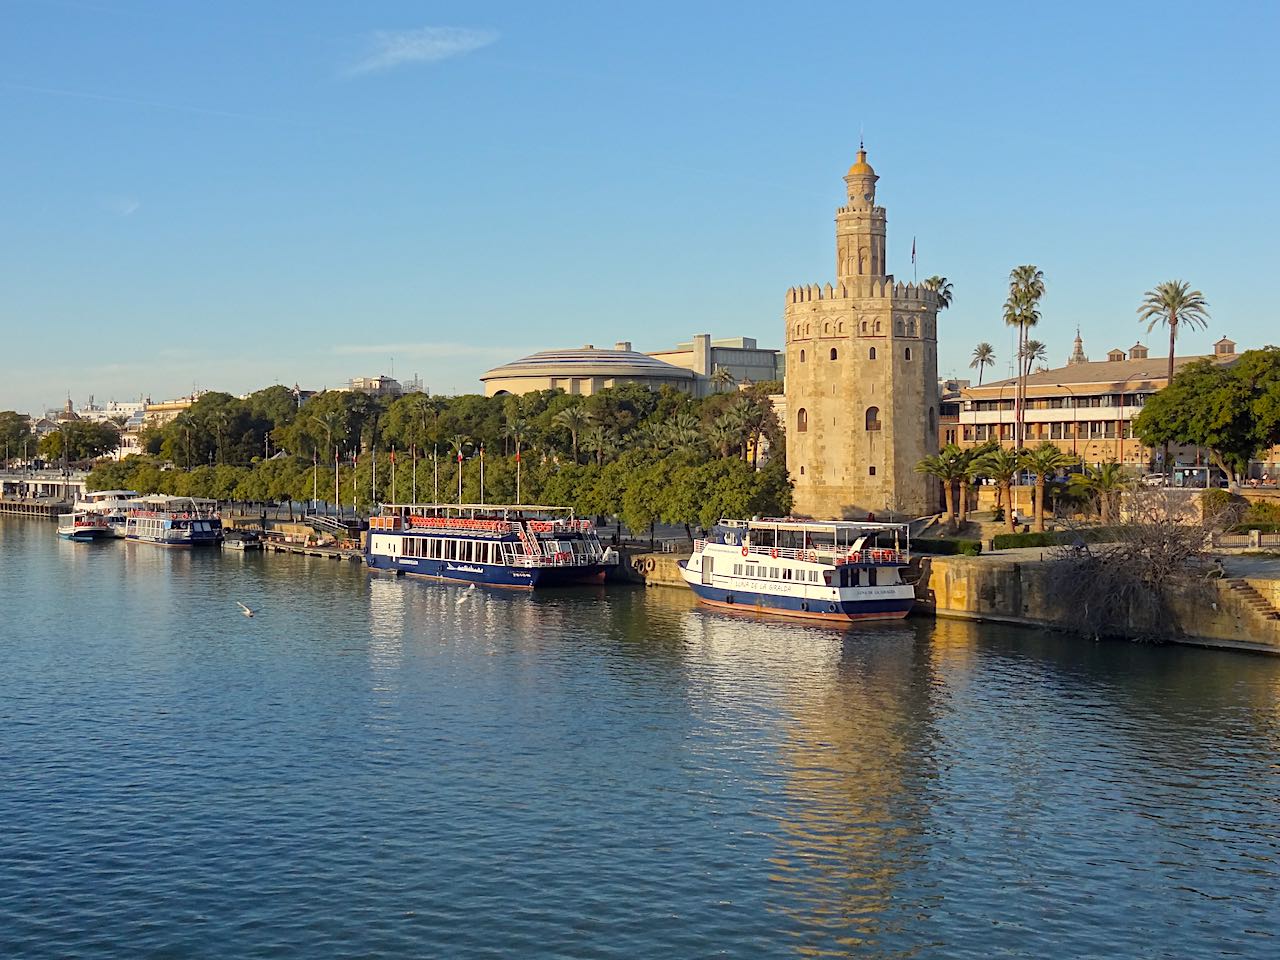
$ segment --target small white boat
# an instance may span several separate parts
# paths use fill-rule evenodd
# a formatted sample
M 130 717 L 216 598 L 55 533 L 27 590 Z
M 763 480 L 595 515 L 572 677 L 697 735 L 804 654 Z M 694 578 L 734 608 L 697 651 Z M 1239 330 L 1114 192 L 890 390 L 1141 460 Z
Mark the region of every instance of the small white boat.
M 679 564 L 682 577 L 704 604 L 747 612 L 839 622 L 905 618 L 914 603 L 914 586 L 903 582 L 900 573 L 909 563 L 909 528 L 904 524 L 796 520 L 783 518 L 747 521 L 722 519 L 704 540 L 696 541 L 693 556 Z
M 223 545 L 225 549 L 243 551 L 264 550 L 264 545 L 261 537 L 256 531 L 232 529 L 224 532 Z
M 136 506 L 137 492 L 130 490 L 105 490 L 86 493 L 75 502 L 75 509 L 93 511 L 104 515 L 108 523 L 110 536 L 121 539 L 125 538 L 128 512 L 132 508 Z
M 57 532 L 60 537 L 77 542 L 86 542 L 110 537 L 111 533 L 106 517 L 102 514 L 91 511 L 77 510 L 71 513 L 59 515 Z
M 219 544 L 223 538 L 222 524 L 215 500 L 200 498 L 169 496 L 157 494 L 136 499 L 129 510 L 126 525 L 126 540 L 171 547 L 186 547 Z

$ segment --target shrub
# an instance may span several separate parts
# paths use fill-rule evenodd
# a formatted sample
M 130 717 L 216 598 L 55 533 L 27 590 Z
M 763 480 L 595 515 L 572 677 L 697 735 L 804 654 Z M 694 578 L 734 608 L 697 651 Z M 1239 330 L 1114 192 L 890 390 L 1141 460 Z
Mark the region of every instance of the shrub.
M 1207 521 L 1212 521 L 1227 511 L 1236 508 L 1243 500 L 1224 489 L 1209 489 L 1199 494 L 1199 499 L 1202 515 Z
M 1241 525 L 1252 526 L 1260 524 L 1280 524 L 1280 504 L 1263 501 L 1256 501 L 1250 503 L 1242 515 L 1240 521 Z
M 918 552 L 942 555 L 953 555 L 978 556 L 981 552 L 981 542 L 976 540 L 956 539 L 918 538 L 912 541 L 912 548 Z
M 1088 543 L 1103 542 L 1114 536 L 1114 528 L 1106 527 L 1093 527 L 1076 531 L 1060 531 L 1040 533 L 1031 533 L 999 534 L 992 538 L 993 549 L 1005 549 L 1021 547 L 1040 547 L 1071 544 L 1078 538 Z

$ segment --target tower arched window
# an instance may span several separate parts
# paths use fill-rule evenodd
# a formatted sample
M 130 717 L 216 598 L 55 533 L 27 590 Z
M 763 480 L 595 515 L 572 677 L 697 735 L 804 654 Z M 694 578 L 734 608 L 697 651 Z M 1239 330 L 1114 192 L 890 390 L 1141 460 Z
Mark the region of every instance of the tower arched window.
M 907 321 L 907 335 L 911 337 L 916 336 L 916 321 L 912 319 Z
M 829 322 L 825 322 L 823 327 L 823 331 L 824 335 L 829 335 L 831 332 L 831 326 Z
M 837 327 L 837 331 L 840 335 L 844 333 L 844 325 L 843 321 L 839 321 Z
M 904 353 L 904 357 L 906 361 L 911 361 L 912 357 L 911 347 L 906 347 Z
M 868 331 L 868 324 L 866 320 L 861 321 L 860 332 L 865 335 Z
M 876 349 L 873 345 L 869 350 L 868 360 L 875 360 L 877 355 L 876 353 Z
M 807 412 L 804 408 L 800 408 L 797 412 L 796 425 L 797 432 L 806 432 L 808 427 L 808 417 Z
M 800 350 L 799 361 L 803 364 L 806 360 L 806 351 L 803 349 Z
M 895 320 L 895 332 L 897 336 L 903 336 L 903 323 L 901 319 Z
M 838 353 L 836 348 L 830 348 L 830 360 L 835 361 L 838 357 Z
M 878 407 L 873 406 L 867 408 L 865 416 L 865 429 L 870 432 L 881 431 L 880 411 Z
M 806 323 L 804 329 L 805 336 L 809 336 L 811 332 L 811 328 L 809 324 Z
M 880 334 L 882 330 L 881 321 L 877 320 L 875 323 L 874 330 L 875 334 Z

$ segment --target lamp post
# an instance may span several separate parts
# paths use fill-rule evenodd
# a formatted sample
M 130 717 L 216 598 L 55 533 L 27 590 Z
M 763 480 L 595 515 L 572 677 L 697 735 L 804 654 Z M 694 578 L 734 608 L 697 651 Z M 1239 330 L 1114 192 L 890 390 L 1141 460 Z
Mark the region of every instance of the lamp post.
M 1001 435 L 997 438 L 999 442 L 1003 441 L 1003 411 L 1002 404 L 1004 391 L 1011 386 L 1017 386 L 1016 381 L 1006 383 L 1001 387 L 997 397 L 997 408 L 998 420 L 997 425 Z M 1016 449 L 1016 436 L 1014 437 Z M 1015 424 L 1015 435 L 1016 433 L 1016 422 Z
M 1067 390 L 1071 396 L 1071 404 L 1073 412 L 1073 423 L 1072 449 L 1073 457 L 1078 456 L 1077 451 L 1078 421 L 1078 408 L 1074 391 L 1068 386 L 1064 384 L 1055 384 L 1056 387 Z

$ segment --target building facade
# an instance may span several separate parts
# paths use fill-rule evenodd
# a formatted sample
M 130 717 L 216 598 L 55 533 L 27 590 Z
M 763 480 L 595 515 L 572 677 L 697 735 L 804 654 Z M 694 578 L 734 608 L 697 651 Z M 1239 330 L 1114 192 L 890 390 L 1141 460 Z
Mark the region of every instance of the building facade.
M 915 471 L 917 462 L 938 450 L 939 410 L 937 367 L 937 295 L 916 284 L 897 283 L 886 269 L 886 209 L 875 204 L 876 175 L 862 148 L 845 178 L 847 203 L 836 211 L 836 283 L 790 288 L 785 299 L 785 393 L 788 469 L 794 482 L 795 513 L 822 518 L 859 518 L 888 511 L 921 515 L 937 510 L 938 484 Z
M 1112 461 L 1128 466 L 1133 473 L 1164 470 L 1162 450 L 1145 447 L 1134 434 L 1133 423 L 1149 397 L 1167 385 L 1167 356 L 1150 357 L 1147 347 L 1137 342 L 1128 351 L 1112 348 L 1104 361 L 1088 361 L 1078 334 L 1073 353 L 1066 366 L 1028 375 L 1024 444 L 1033 446 L 1048 442 L 1092 465 Z M 971 447 L 995 440 L 1008 447 L 1015 445 L 1015 411 L 1016 377 L 960 390 L 960 446 Z M 1194 361 L 1208 359 L 1221 364 L 1237 360 L 1236 343 L 1224 336 L 1213 345 L 1213 353 L 1175 358 L 1175 372 Z M 1209 465 L 1208 450 L 1192 446 L 1170 448 L 1171 468 Z M 1258 465 L 1259 471 L 1274 470 L 1275 450 L 1264 452 Z
M 689 341 L 678 344 L 673 349 L 653 352 L 647 354 L 664 362 L 690 370 L 697 376 L 697 393 L 702 396 L 739 386 L 783 379 L 783 365 L 780 350 L 759 347 L 756 339 L 747 337 L 713 339 L 710 334 L 697 334 Z M 719 378 L 716 371 L 723 371 Z

